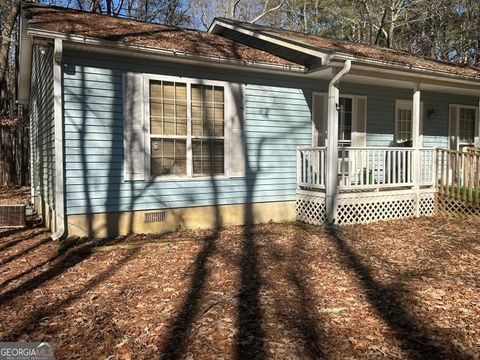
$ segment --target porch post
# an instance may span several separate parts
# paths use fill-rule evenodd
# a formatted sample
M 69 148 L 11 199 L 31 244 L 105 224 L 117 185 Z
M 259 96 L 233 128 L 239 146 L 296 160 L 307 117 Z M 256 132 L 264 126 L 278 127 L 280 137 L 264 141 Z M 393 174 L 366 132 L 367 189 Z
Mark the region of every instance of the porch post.
M 333 89 L 329 89 L 328 98 L 328 111 L 327 138 L 326 161 L 326 214 L 328 222 L 332 222 L 335 220 L 337 209 L 338 177 L 338 110 L 337 105 L 339 102 L 339 90 L 335 85 Z
M 325 186 L 326 196 L 325 200 L 326 212 L 326 217 L 328 222 L 334 222 L 337 214 L 338 176 L 338 115 L 339 93 L 337 86 L 337 84 L 343 76 L 349 72 L 351 67 L 351 61 L 347 60 L 344 65 L 343 69 L 331 80 L 328 90 L 327 115 L 328 122 L 327 126 L 326 159 L 326 182 Z
M 414 86 L 413 99 L 412 126 L 413 150 L 414 148 L 413 157 L 413 162 L 412 171 L 414 186 L 414 190 L 418 190 L 420 188 L 421 172 L 421 164 L 420 149 L 422 145 L 420 142 L 421 138 L 420 130 L 421 108 L 421 96 L 420 83 L 416 83 Z M 415 197 L 415 216 L 420 216 L 419 199 L 419 194 L 417 193 Z

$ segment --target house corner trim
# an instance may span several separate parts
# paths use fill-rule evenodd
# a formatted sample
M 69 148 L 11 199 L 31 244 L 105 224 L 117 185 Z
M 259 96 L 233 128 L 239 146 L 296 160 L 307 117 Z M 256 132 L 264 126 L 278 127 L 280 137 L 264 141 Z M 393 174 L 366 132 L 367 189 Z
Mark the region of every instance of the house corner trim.
M 64 161 L 63 140 L 64 136 L 63 127 L 63 115 L 62 92 L 62 74 L 63 46 L 62 39 L 54 39 L 54 46 L 53 67 L 54 85 L 54 118 L 55 140 L 55 210 L 56 232 L 50 236 L 54 240 L 62 240 L 67 234 L 66 232 L 67 228 L 65 222 L 65 210 L 64 187 Z

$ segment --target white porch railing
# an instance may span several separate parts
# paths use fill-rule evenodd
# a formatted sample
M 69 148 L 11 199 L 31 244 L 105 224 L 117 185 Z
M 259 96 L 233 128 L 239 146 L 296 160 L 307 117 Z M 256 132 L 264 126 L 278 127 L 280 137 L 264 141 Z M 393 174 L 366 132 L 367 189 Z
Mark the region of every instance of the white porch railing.
M 306 147 L 304 148 L 298 148 L 297 153 L 297 186 L 307 189 L 325 189 L 326 151 L 326 147 L 322 147 L 310 148 Z
M 414 175 L 414 166 L 418 166 L 419 176 L 419 186 L 433 186 L 435 179 L 435 149 L 428 148 L 420 149 L 418 165 L 414 164 L 414 148 L 373 147 L 345 147 L 339 149 L 338 164 L 338 184 L 340 190 L 370 189 L 409 187 L 415 186 Z M 298 184 L 301 188 L 325 189 L 326 160 L 325 162 L 326 148 L 298 148 L 297 158 Z

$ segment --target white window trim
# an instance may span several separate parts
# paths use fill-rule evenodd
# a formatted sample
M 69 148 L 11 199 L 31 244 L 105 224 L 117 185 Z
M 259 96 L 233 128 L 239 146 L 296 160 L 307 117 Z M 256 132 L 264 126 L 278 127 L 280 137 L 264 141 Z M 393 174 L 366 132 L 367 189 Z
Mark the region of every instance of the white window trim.
M 325 121 L 324 117 L 326 116 L 326 109 L 324 109 L 324 114 L 316 114 L 315 110 L 316 108 L 315 101 L 316 103 L 316 95 L 324 95 L 328 98 L 328 94 L 324 92 L 318 91 L 313 91 L 311 97 L 312 104 L 311 109 L 311 143 L 312 147 L 317 147 L 319 146 L 318 141 L 319 134 L 315 126 L 315 117 L 319 115 L 321 116 L 322 122 L 326 122 Z M 326 129 L 323 130 L 326 132 Z M 323 124 L 322 127 L 323 129 Z
M 459 127 L 460 121 L 459 117 L 461 108 L 468 109 L 473 109 L 475 112 L 475 130 L 474 143 L 476 146 L 480 146 L 480 138 L 479 111 L 479 107 L 477 106 L 461 104 L 449 104 L 449 129 L 448 138 L 450 139 L 452 135 L 454 135 L 456 139 L 456 150 L 458 151 L 460 148 L 460 140 Z M 455 134 L 450 133 L 450 124 L 452 120 L 450 114 L 451 116 L 451 108 L 455 106 L 456 108 L 456 118 L 457 120 L 455 126 Z
M 145 168 L 146 178 L 150 181 L 156 182 L 173 181 L 180 181 L 217 180 L 223 180 L 231 178 L 230 173 L 231 173 L 229 164 L 230 154 L 230 131 L 231 125 L 229 120 L 231 112 L 232 94 L 229 82 L 183 77 L 149 74 L 144 74 L 144 97 L 143 101 L 144 107 L 145 126 L 144 131 L 146 140 L 145 151 L 146 155 Z M 183 176 L 177 175 L 163 175 L 153 176 L 151 173 L 151 141 L 152 137 L 150 131 L 150 81 L 161 81 L 178 82 L 187 84 L 187 159 L 186 170 L 187 174 Z M 193 175 L 193 169 L 191 123 L 191 91 L 188 91 L 192 84 L 212 86 L 224 86 L 224 174 L 208 175 Z M 162 135 L 161 138 L 176 138 L 177 136 Z
M 397 144 L 399 141 L 399 131 L 400 131 L 398 122 L 399 122 L 398 114 L 398 110 L 403 109 L 409 109 L 412 113 L 412 120 L 411 118 L 412 126 L 412 140 L 413 138 L 413 100 L 401 99 L 395 99 L 395 129 L 394 140 Z
M 413 138 L 413 100 L 407 99 L 395 99 L 395 126 L 394 141 L 398 143 L 398 130 L 399 132 L 398 125 L 398 108 L 409 108 L 412 112 L 412 140 Z M 421 109 L 420 110 L 419 129 L 420 133 L 419 136 L 419 140 L 420 146 L 423 146 L 423 115 L 424 103 L 422 100 L 420 104 Z
M 339 96 L 339 100 L 342 98 L 351 99 L 352 101 L 351 119 L 350 142 L 350 147 L 354 146 L 355 141 L 354 137 L 355 137 L 354 131 L 356 128 L 356 120 L 357 122 L 356 115 L 356 97 L 355 95 L 345 94 L 340 94 Z M 340 128 L 338 134 L 340 135 Z M 347 140 L 342 140 L 345 141 L 349 141 Z M 337 105 L 340 106 L 340 104 Z

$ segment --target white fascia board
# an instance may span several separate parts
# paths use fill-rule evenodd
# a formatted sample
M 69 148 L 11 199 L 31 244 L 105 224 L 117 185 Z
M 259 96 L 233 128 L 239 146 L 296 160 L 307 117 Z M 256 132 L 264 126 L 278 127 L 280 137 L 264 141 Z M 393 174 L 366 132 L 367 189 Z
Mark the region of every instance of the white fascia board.
M 262 62 L 237 60 L 224 57 L 216 56 L 198 55 L 186 52 L 155 48 L 139 45 L 134 45 L 121 43 L 89 37 L 65 34 L 41 29 L 29 28 L 28 33 L 30 35 L 43 38 L 60 39 L 64 41 L 64 47 L 67 48 L 71 44 L 78 44 L 90 46 L 91 51 L 98 52 L 103 52 L 114 49 L 114 50 L 133 53 L 138 57 L 143 57 L 147 55 L 158 57 L 162 57 L 166 60 L 182 61 L 204 65 L 228 65 L 231 67 L 246 67 L 257 70 L 296 73 L 304 73 L 308 70 L 304 66 L 298 65 L 294 66 L 288 65 L 274 64 Z
M 378 71 L 405 76 L 413 76 L 428 79 L 447 81 L 469 83 L 470 85 L 475 84 L 480 85 L 480 77 L 475 77 L 463 75 L 453 74 L 446 71 L 432 70 L 414 66 L 400 64 L 392 62 L 356 57 L 346 54 L 336 53 L 332 58 L 332 65 L 342 67 L 345 60 L 352 60 L 355 64 L 357 69 L 365 69 Z

